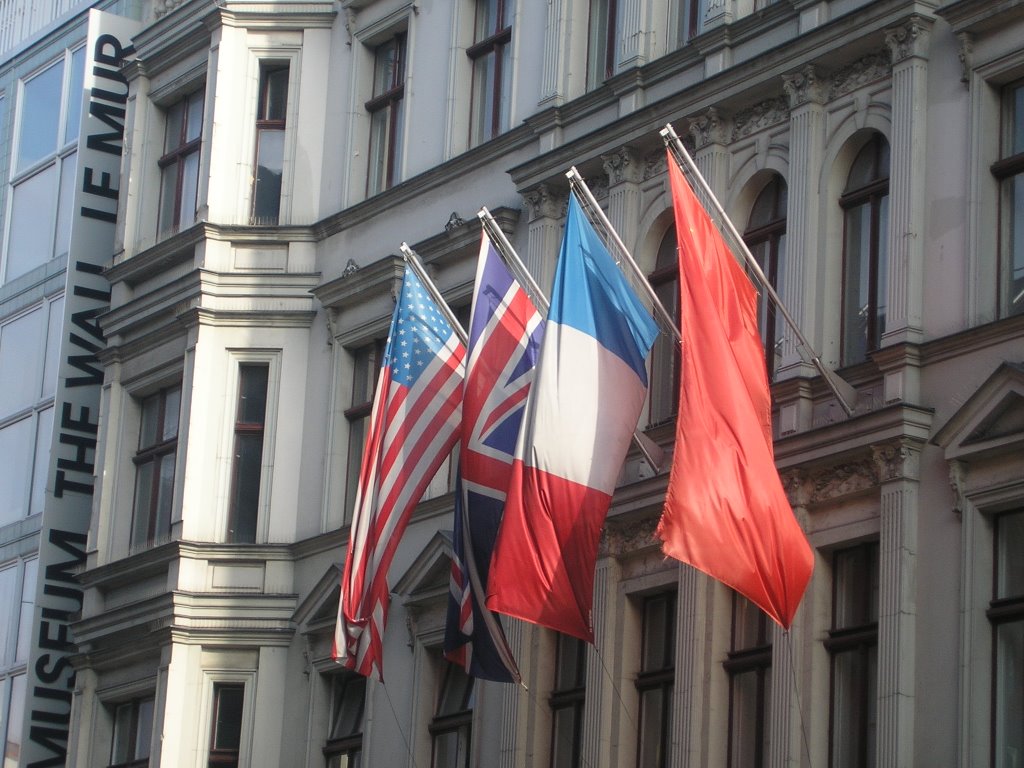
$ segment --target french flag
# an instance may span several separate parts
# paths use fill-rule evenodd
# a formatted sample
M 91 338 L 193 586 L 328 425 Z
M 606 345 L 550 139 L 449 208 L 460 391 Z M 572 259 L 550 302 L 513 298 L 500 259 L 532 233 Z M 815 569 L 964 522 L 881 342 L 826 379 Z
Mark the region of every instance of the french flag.
M 486 605 L 493 610 L 593 642 L 591 612 L 594 572 L 599 536 L 623 462 L 645 400 L 647 385 L 645 358 L 657 335 L 656 325 L 584 215 L 575 195 L 571 195 L 564 237 L 557 266 L 547 324 L 515 454 L 505 508 L 491 564 Z

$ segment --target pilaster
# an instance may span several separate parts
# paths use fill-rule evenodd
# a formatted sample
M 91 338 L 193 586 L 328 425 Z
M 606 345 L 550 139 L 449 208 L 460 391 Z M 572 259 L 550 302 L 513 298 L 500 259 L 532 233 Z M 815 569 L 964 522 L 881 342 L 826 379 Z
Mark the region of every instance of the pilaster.
M 565 82 L 566 52 L 568 48 L 562 42 L 570 38 L 565 34 L 569 23 L 568 10 L 571 0 L 548 0 L 547 7 L 546 43 L 543 48 L 542 69 L 542 77 L 540 93 L 541 98 L 539 104 L 543 106 L 552 106 L 562 103 L 565 97 L 564 88 Z
M 890 186 L 890 205 L 888 239 L 889 262 L 886 327 L 882 340 L 883 345 L 901 341 L 919 342 L 923 339 L 922 322 L 924 245 L 926 209 L 927 76 L 932 21 L 916 14 L 899 26 L 886 30 L 886 41 L 892 57 L 892 120 Z
M 528 245 L 527 252 L 523 258 L 529 271 L 545 294 L 550 295 L 555 266 L 568 199 L 566 191 L 542 184 L 523 195 L 529 211 Z
M 601 156 L 604 169 L 608 176 L 608 218 L 623 241 L 631 250 L 636 241 L 640 207 L 640 183 L 643 179 L 644 167 L 643 158 L 631 147 L 624 147 L 615 152 Z
M 708 633 L 707 576 L 691 567 L 678 565 L 675 661 L 675 686 L 673 692 L 673 710 L 675 714 L 670 723 L 670 734 L 672 765 L 682 768 L 699 768 L 707 762 L 703 751 L 709 717 L 704 697 L 708 682 L 705 653 L 700 650 L 706 647 Z
M 621 0 L 618 11 L 620 23 L 619 35 L 617 41 L 619 48 L 619 59 L 620 67 L 627 68 L 641 66 L 649 59 L 648 40 L 651 33 L 647 21 L 647 9 L 649 4 L 643 0 Z
M 876 764 L 879 768 L 908 767 L 914 765 L 914 699 L 916 631 L 916 600 L 915 596 L 920 442 L 902 438 L 872 447 L 881 490 L 879 563 L 880 571 L 878 637 L 878 702 Z
M 819 176 L 823 161 L 826 83 L 811 64 L 796 73 L 783 76 L 783 84 L 790 106 L 790 140 L 787 209 L 787 247 L 782 266 L 781 297 L 803 333 L 817 349 L 821 349 L 820 326 L 816 305 L 807 301 L 807 297 L 822 295 L 823 266 L 819 262 L 820 223 L 822 219 L 821 197 L 817 192 Z M 784 323 L 782 362 L 776 373 L 776 380 L 797 377 L 813 377 L 817 373 L 811 364 L 801 360 L 794 331 Z M 797 425 L 800 430 L 810 428 L 809 422 Z
M 586 689 L 587 693 L 584 710 L 581 745 L 581 765 L 610 765 L 613 761 L 613 751 L 617 746 L 614 729 L 607 725 L 621 718 L 613 716 L 619 706 L 618 687 L 622 678 L 623 653 L 606 653 L 606 658 L 602 659 L 601 651 L 619 648 L 616 619 L 624 613 L 624 597 L 617 588 L 621 575 L 621 566 L 614 557 L 603 557 L 598 561 L 595 571 L 593 602 L 593 625 L 595 646 L 587 646 Z
M 500 734 L 499 768 L 511 768 L 522 763 L 519 753 L 526 742 L 526 734 L 519 721 L 519 705 L 522 691 L 519 685 L 502 685 L 502 718 Z M 524 677 L 527 675 L 527 668 L 533 661 L 524 657 L 523 650 L 524 623 L 504 616 L 502 623 L 508 645 Z
M 695 143 L 696 153 L 693 159 L 712 190 L 720 199 L 727 186 L 728 160 L 727 146 L 731 131 L 731 121 L 727 115 L 712 106 L 705 114 L 690 119 L 689 129 Z

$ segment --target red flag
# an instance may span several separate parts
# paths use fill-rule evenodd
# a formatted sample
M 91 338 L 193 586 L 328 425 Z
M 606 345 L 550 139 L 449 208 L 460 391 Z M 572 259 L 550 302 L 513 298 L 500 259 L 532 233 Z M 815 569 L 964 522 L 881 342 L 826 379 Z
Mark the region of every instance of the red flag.
M 381 645 L 390 598 L 386 574 L 415 505 L 459 436 L 465 348 L 413 272 L 408 267 L 394 313 L 373 403 L 343 575 L 332 656 L 360 674 L 381 678 Z
M 697 568 L 742 593 L 786 629 L 790 626 L 814 565 L 811 549 L 791 510 L 774 463 L 770 416 L 770 399 L 762 343 L 758 332 L 755 290 L 685 180 L 670 152 L 668 166 L 674 203 L 680 270 L 682 352 L 681 387 L 675 449 L 665 506 L 658 530 L 665 553 Z

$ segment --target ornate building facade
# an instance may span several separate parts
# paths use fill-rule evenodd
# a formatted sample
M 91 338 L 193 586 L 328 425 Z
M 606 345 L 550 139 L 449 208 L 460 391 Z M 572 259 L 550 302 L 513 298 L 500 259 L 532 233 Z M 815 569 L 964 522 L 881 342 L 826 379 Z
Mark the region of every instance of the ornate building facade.
M 92 517 L 79 584 L 85 596 L 73 626 L 75 682 L 67 765 L 260 766 L 1016 766 L 1024 763 L 1024 47 L 1020 1 L 798 0 L 581 0 L 309 1 L 142 2 L 133 58 L 122 70 L 128 85 L 115 246 L 104 273 L 110 280 Z M 331 635 L 371 392 L 401 273 L 400 242 L 413 244 L 457 315 L 469 306 L 480 232 L 474 214 L 486 204 L 543 285 L 551 280 L 565 212 L 568 167 L 576 165 L 663 300 L 671 306 L 679 278 L 661 127 L 669 121 L 686 137 L 698 165 L 817 352 L 857 390 L 854 413 L 848 416 L 802 354 L 792 330 L 765 304 L 761 320 L 772 383 L 776 462 L 795 513 L 816 553 L 815 573 L 793 627 L 784 633 L 727 588 L 662 555 L 654 535 L 668 477 L 628 455 L 600 545 L 594 596 L 594 648 L 530 625 L 507 622 L 527 688 L 471 681 L 440 657 L 451 548 L 453 467 L 443 466 L 414 515 L 391 569 L 392 603 L 384 645 L 384 684 L 347 675 L 330 660 Z M 671 453 L 679 352 L 663 340 L 651 355 L 651 395 L 639 426 Z

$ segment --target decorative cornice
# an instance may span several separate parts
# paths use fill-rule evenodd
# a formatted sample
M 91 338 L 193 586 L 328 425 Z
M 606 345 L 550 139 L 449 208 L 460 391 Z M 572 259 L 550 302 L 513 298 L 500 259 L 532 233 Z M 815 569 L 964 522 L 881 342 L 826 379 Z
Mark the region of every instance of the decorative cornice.
M 869 83 L 884 79 L 891 75 L 891 58 L 887 50 L 871 53 L 840 69 L 833 74 L 829 95 L 830 100 L 845 95 Z
M 644 165 L 635 149 L 627 146 L 608 154 L 601 155 L 603 167 L 608 176 L 608 183 L 610 187 L 624 182 L 637 183 L 643 180 Z
M 529 219 L 531 223 L 540 218 L 562 219 L 566 214 L 568 202 L 568 196 L 565 190 L 555 188 L 548 184 L 542 184 L 537 187 L 522 194 L 527 205 L 529 213 Z
M 716 108 L 710 107 L 705 114 L 691 119 L 689 128 L 697 149 L 700 149 L 711 144 L 727 144 L 729 137 L 729 119 Z
M 953 492 L 954 512 L 961 516 L 966 505 L 966 470 L 963 462 L 957 460 L 949 461 L 949 478 L 950 486 Z
M 866 458 L 819 470 L 810 475 L 811 494 L 810 499 L 811 504 L 835 499 L 869 490 L 878 485 L 878 470 L 874 459 Z
M 598 549 L 598 556 L 613 556 L 618 558 L 649 551 L 659 548 L 661 544 L 656 534 L 659 519 L 659 515 L 647 515 L 627 522 L 608 522 L 603 530 Z
M 797 72 L 782 76 L 783 82 L 783 87 L 791 109 L 794 109 L 805 104 L 820 104 L 824 102 L 828 85 L 818 76 L 818 70 L 812 65 L 808 64 Z
M 885 30 L 885 40 L 891 54 L 893 65 L 912 57 L 927 59 L 930 45 L 932 21 L 919 16 L 913 16 L 901 25 Z
M 772 97 L 740 111 L 733 118 L 733 140 L 745 137 L 774 125 L 789 121 L 789 103 L 785 97 Z
M 663 176 L 667 171 L 667 153 L 662 149 L 649 154 L 645 157 L 643 176 L 645 180 L 650 178 Z M 685 147 L 688 144 L 687 148 L 689 152 L 693 143 L 692 137 L 688 135 L 683 139 Z

